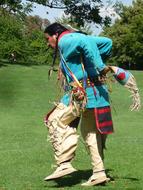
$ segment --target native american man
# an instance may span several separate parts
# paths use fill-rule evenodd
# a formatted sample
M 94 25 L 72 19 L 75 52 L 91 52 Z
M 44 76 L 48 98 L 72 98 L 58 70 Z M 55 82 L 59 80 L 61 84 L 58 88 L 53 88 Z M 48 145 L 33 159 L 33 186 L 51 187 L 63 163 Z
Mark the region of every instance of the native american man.
M 105 37 L 97 37 L 84 34 L 84 33 L 68 29 L 59 23 L 54 23 L 45 28 L 45 38 L 47 39 L 48 45 L 55 49 L 55 52 L 59 51 L 61 60 L 60 63 L 60 68 L 66 80 L 66 91 L 60 102 L 50 113 L 46 118 L 46 123 L 54 150 L 55 157 L 57 165 L 57 169 L 50 175 L 45 178 L 45 180 L 55 179 L 66 175 L 76 171 L 76 169 L 72 166 L 71 162 L 74 157 L 78 139 L 76 131 L 75 123 L 78 124 L 79 116 L 81 119 L 81 133 L 89 150 L 91 157 L 93 169 L 93 173 L 87 182 L 81 184 L 84 186 L 91 186 L 109 181 L 106 175 L 103 160 L 103 151 L 107 134 L 113 133 L 113 126 L 111 114 L 108 89 L 104 82 L 106 73 L 110 70 L 113 72 L 112 68 L 106 66 L 105 61 L 111 55 L 112 40 Z

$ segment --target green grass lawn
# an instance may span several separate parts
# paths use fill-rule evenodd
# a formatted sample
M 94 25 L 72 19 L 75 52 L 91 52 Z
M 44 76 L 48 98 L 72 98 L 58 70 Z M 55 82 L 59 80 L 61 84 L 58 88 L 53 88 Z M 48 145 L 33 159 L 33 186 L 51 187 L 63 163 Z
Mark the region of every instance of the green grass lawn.
M 48 66 L 34 66 L 30 67 L 15 65 L 6 65 L 1 67 L 0 68 L 0 190 L 32 190 L 67 189 L 83 189 L 80 184 L 89 178 L 92 172 L 90 162 L 90 158 L 80 138 L 76 156 L 73 162 L 73 166 L 80 170 L 78 172 L 55 181 L 46 182 L 42 181 L 44 177 L 51 173 L 54 169 L 52 164 L 55 164 L 52 149 L 50 144 L 47 140 L 47 130 L 43 122 L 45 114 L 53 107 L 52 102 L 59 97 L 58 86 L 54 78 L 56 77 L 55 73 L 49 81 L 48 78 Z M 108 190 L 112 189 L 121 190 L 143 190 L 143 116 L 143 109 L 139 112 L 132 112 L 128 109 L 131 102 L 129 98 L 129 93 L 122 87 L 116 84 L 113 84 L 113 91 L 111 95 L 112 105 L 112 111 L 115 130 L 114 134 L 109 136 L 105 153 L 105 165 L 107 172 L 114 180 L 105 186 L 98 186 L 89 188 L 89 189 Z M 143 95 L 143 76 L 142 71 L 134 71 L 140 90 L 141 97 Z

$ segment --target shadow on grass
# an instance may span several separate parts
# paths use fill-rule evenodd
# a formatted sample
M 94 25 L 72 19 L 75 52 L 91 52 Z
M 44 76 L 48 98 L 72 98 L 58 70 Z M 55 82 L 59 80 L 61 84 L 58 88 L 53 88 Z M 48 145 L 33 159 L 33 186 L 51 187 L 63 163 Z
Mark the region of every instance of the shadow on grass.
M 57 179 L 53 180 L 57 183 L 51 186 L 51 185 L 48 186 L 48 180 L 47 183 L 45 186 L 45 187 L 49 186 L 47 187 L 51 188 L 49 187 L 53 188 L 57 188 L 70 187 L 74 186 L 78 184 L 81 184 L 83 180 L 88 180 L 88 179 L 92 174 L 92 170 L 80 170 L 64 177 Z M 117 180 L 124 180 L 126 179 L 132 181 L 139 181 L 139 179 L 134 177 L 114 176 L 110 176 L 109 172 L 113 170 L 112 169 L 108 169 L 106 170 L 107 178 L 108 176 L 111 180 L 111 182 L 115 182 Z M 99 184 L 99 186 L 105 186 L 105 184 Z
M 0 62 L 0 69 L 2 67 L 6 67 L 7 65 L 8 64 L 4 64 Z
M 53 188 L 66 187 L 71 187 L 77 184 L 80 184 L 82 180 L 87 180 L 92 174 L 92 170 L 86 170 L 82 171 L 84 170 L 80 170 L 78 171 L 73 173 L 62 178 L 61 178 L 54 180 L 56 183 L 56 184 L 52 186 L 48 186 Z
M 114 170 L 110 169 L 107 169 L 106 171 L 107 177 L 111 179 L 111 181 L 115 181 L 119 179 L 124 179 L 132 181 L 139 181 L 139 179 L 134 177 L 128 177 L 124 176 L 126 177 L 122 176 L 124 177 L 120 176 L 112 176 L 108 173 L 111 173 L 109 172 Z
M 33 62 L 32 63 L 29 59 L 29 61 L 25 60 L 21 60 L 15 61 L 15 62 L 8 59 L 0 59 L 0 67 L 6 66 L 9 65 L 17 65 L 30 67 L 31 66 L 38 66 L 41 65 L 39 66 L 45 65 L 49 65 L 47 64 L 42 64 L 38 63 L 40 64 Z

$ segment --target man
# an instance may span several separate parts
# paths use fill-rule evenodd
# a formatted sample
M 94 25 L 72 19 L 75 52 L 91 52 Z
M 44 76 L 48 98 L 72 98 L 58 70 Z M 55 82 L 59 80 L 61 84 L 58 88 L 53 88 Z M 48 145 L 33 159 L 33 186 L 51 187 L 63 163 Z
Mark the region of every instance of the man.
M 93 169 L 93 173 L 87 182 L 81 184 L 84 186 L 90 186 L 100 184 L 109 181 L 106 175 L 103 160 L 103 151 L 107 134 L 113 133 L 112 119 L 111 116 L 110 106 L 107 87 L 104 83 L 105 76 L 109 69 L 105 64 L 106 59 L 110 56 L 112 46 L 112 42 L 109 38 L 101 37 L 93 37 L 77 31 L 70 30 L 58 23 L 54 23 L 45 28 L 45 37 L 49 45 L 56 50 L 55 52 L 59 51 L 61 59 L 60 68 L 65 78 L 66 82 L 67 91 L 59 103 L 46 118 L 46 123 L 54 150 L 57 168 L 51 175 L 46 177 L 45 180 L 55 179 L 67 175 L 77 170 L 71 165 L 71 162 L 74 157 L 77 145 L 78 137 L 74 123 L 79 121 L 77 120 L 81 115 L 81 132 L 86 144 L 89 149 L 91 157 Z

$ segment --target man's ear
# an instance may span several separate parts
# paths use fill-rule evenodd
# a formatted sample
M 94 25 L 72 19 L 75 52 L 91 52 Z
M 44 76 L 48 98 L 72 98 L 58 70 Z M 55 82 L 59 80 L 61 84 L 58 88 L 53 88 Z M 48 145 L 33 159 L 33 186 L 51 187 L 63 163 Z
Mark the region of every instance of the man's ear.
M 54 37 L 52 38 L 57 39 L 58 35 L 58 33 L 57 33 L 52 36 Z
M 57 32 L 54 36 L 58 37 L 58 33 Z

